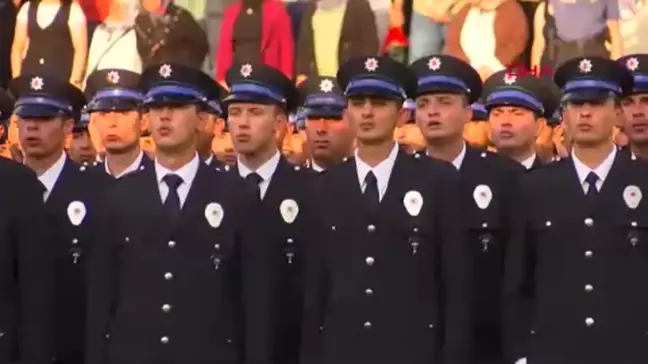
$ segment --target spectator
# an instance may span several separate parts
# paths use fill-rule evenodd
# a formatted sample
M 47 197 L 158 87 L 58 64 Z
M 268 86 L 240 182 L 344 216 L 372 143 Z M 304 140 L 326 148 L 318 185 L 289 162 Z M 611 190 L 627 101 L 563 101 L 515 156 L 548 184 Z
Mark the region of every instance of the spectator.
M 235 63 L 263 63 L 278 69 L 291 78 L 293 77 L 294 45 L 290 19 L 283 3 L 277 0 L 242 0 L 227 9 L 224 16 L 219 43 L 216 63 L 218 72 L 215 78 L 223 84 L 227 70 Z
M 0 0 L 0 89 L 5 88 L 11 78 L 11 69 L 10 65 L 11 55 L 11 46 L 14 32 L 17 9 L 20 5 L 20 0 Z
M 207 1 L 205 5 L 205 27 L 208 38 L 208 42 L 210 50 L 210 54 L 208 55 L 209 67 L 214 75 L 218 73 L 215 62 L 217 49 L 216 48 L 219 42 L 224 14 L 225 10 L 229 7 L 234 4 L 236 0 L 221 0 L 217 1 Z
M 87 23 L 87 29 L 88 39 L 92 39 L 94 32 L 99 25 L 104 21 L 109 14 L 112 0 L 76 0 L 81 7 L 86 17 Z
M 314 2 L 319 0 L 280 0 L 284 2 L 285 6 L 290 18 L 291 22 L 291 27 L 292 33 L 295 38 L 295 43 L 297 43 L 297 39 L 301 26 L 301 22 L 305 8 L 309 2 Z
M 616 59 L 623 55 L 623 41 L 620 28 L 619 0 L 574 0 L 568 2 L 564 0 L 547 0 L 548 12 L 554 16 L 556 25 L 557 35 L 555 42 L 556 61 L 559 65 L 572 58 L 588 56 L 598 56 Z M 609 38 L 610 50 L 608 51 L 605 43 Z
M 84 75 L 88 43 L 87 37 L 86 18 L 79 4 L 70 0 L 31 0 L 22 6 L 17 16 L 14 39 L 11 54 L 12 77 L 17 77 L 22 74 L 39 74 L 63 79 L 78 87 L 82 86 Z
M 111 68 L 128 70 L 137 73 L 141 73 L 142 67 L 142 63 L 138 52 L 137 51 L 136 34 L 134 28 L 134 23 L 138 10 L 138 4 L 137 0 L 113 0 L 108 17 L 97 29 L 92 38 L 88 59 L 86 73 L 86 77 L 96 70 Z
M 392 0 L 369 0 L 369 3 L 374 14 L 379 45 L 382 46 L 390 27 L 389 18 L 389 14 L 392 4 Z
M 531 50 L 531 65 L 532 69 L 544 69 L 555 70 L 558 66 L 556 59 L 556 41 L 557 37 L 555 20 L 552 13 L 545 0 L 538 5 L 535 12 L 534 19 L 533 42 Z
M 202 28 L 187 10 L 174 4 L 173 0 L 141 0 L 142 10 L 135 20 L 135 29 L 137 36 L 137 48 L 142 61 L 143 68 L 162 63 L 172 63 L 197 68 L 201 68 L 208 52 L 207 36 Z
M 372 54 L 378 54 L 379 46 L 377 34 L 374 26 L 375 18 L 367 0 L 320 0 L 316 3 L 309 3 L 305 10 L 298 42 L 296 66 L 298 84 L 310 75 L 317 75 L 335 78 L 339 65 L 354 57 Z M 366 27 L 358 26 L 358 24 L 366 25 Z
M 514 65 L 523 56 L 529 37 L 527 20 L 520 4 L 515 0 L 482 0 L 473 5 L 468 5 L 459 11 L 448 27 L 446 42 L 446 53 L 468 62 L 479 72 L 484 81 L 493 73 Z

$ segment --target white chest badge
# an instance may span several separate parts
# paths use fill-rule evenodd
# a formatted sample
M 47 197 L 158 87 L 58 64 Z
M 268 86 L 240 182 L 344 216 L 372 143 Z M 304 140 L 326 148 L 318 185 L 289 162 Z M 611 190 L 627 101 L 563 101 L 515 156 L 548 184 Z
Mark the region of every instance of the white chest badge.
M 280 213 L 283 219 L 286 223 L 291 224 L 295 221 L 299 213 L 299 209 L 298 205 L 295 200 L 290 199 L 286 199 L 282 201 L 282 202 L 279 208 L 280 209 Z
M 638 186 L 630 185 L 624 189 L 623 193 L 623 197 L 626 204 L 630 209 L 636 209 L 638 206 L 642 198 L 642 193 Z
M 421 194 L 417 191 L 408 191 L 405 195 L 403 202 L 406 209 L 409 214 L 414 217 L 418 216 L 423 206 L 423 198 Z
M 475 189 L 473 193 L 473 197 L 478 207 L 483 210 L 487 208 L 492 200 L 493 195 L 491 190 L 488 185 L 478 185 Z
M 79 201 L 73 201 L 68 205 L 67 212 L 70 222 L 75 226 L 79 226 L 82 222 L 86 215 L 87 211 L 85 206 L 83 202 Z
M 221 224 L 224 217 L 224 211 L 221 205 L 217 203 L 212 202 L 207 205 L 205 209 L 205 217 L 209 225 L 213 228 L 218 228 Z

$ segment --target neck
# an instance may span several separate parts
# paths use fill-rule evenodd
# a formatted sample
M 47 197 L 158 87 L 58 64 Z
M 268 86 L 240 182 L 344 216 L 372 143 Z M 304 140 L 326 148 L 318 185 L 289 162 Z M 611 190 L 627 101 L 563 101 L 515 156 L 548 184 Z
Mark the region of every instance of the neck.
M 498 148 L 497 152 L 521 163 L 527 160 L 532 157 L 535 153 L 535 147 L 523 147 L 525 148 L 513 149 L 500 149 Z
M 277 153 L 277 149 L 273 146 L 273 148 L 269 148 L 263 151 L 260 151 L 256 153 L 243 154 L 239 154 L 239 162 L 245 166 L 252 171 L 255 171 L 259 168 L 269 160 Z
M 199 150 L 197 150 L 198 153 L 201 160 L 205 161 L 210 158 L 209 157 L 213 155 L 212 149 L 208 147 L 206 148 L 202 148 Z
M 595 147 L 588 146 L 587 148 L 580 147 L 576 144 L 574 145 L 573 150 L 574 155 L 585 165 L 589 168 L 593 170 L 600 166 L 603 162 L 609 155 L 616 146 L 611 142 L 609 143 L 605 143 Z
M 394 146 L 394 140 L 389 140 L 379 144 L 364 144 L 358 140 L 358 146 L 357 153 L 359 158 L 369 166 L 374 167 L 383 161 L 387 159 L 392 150 Z
M 453 140 L 447 141 L 440 141 L 428 142 L 427 148 L 427 152 L 429 156 L 445 161 L 452 163 L 459 155 L 464 148 L 465 142 L 462 138 L 458 138 Z
M 27 156 L 25 159 L 25 164 L 30 168 L 39 176 L 43 174 L 53 166 L 58 160 L 61 156 L 62 150 L 59 152 L 51 154 L 42 158 L 31 158 Z
M 136 159 L 139 155 L 141 150 L 138 144 L 136 147 L 123 153 L 114 154 L 108 153 L 104 159 L 108 169 L 111 175 L 116 176 L 120 175 L 121 173 L 134 163 Z
M 175 151 L 171 153 L 166 152 L 158 148 L 156 152 L 156 161 L 162 166 L 174 172 L 186 165 L 195 157 L 196 153 L 195 148 L 188 148 L 181 152 Z
M 648 159 L 648 145 L 642 145 L 632 144 L 630 147 L 631 152 L 636 156 L 639 158 L 644 159 Z

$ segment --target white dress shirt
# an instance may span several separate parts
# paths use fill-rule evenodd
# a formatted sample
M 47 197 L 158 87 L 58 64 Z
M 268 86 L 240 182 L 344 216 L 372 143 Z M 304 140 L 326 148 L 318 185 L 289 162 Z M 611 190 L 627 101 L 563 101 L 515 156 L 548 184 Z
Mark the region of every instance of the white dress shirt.
M 213 154 L 209 154 L 211 155 L 206 159 L 204 161 L 205 164 L 210 165 L 211 165 L 212 162 L 214 158 L 214 155 Z
M 260 193 L 260 198 L 263 199 L 266 193 L 270 183 L 272 177 L 279 163 L 281 155 L 277 150 L 276 153 L 267 161 L 262 165 L 255 171 L 253 171 L 243 164 L 240 158 L 238 158 L 238 167 L 239 175 L 244 178 L 250 174 L 254 172 L 258 174 L 263 180 L 259 185 Z
M 458 171 L 461 167 L 462 163 L 465 158 L 467 148 L 466 147 L 466 143 L 464 142 L 461 152 L 457 155 L 457 157 L 451 162 Z M 426 151 L 426 155 L 429 157 L 430 156 L 428 151 Z
M 65 153 L 63 151 L 58 160 L 46 171 L 38 177 L 38 178 L 45 188 L 46 190 L 43 197 L 46 202 L 57 181 L 64 167 L 67 158 Z
M 584 193 L 588 193 L 587 192 L 589 185 L 585 180 L 590 172 L 594 172 L 599 178 L 595 185 L 599 192 L 614 162 L 617 152 L 617 148 L 613 147 L 611 152 L 606 158 L 598 167 L 593 170 L 588 167 L 577 158 L 572 150 L 572 159 L 580 182 L 583 189 Z
M 399 150 L 398 144 L 394 143 L 392 150 L 386 159 L 381 162 L 373 168 L 360 159 L 356 148 L 355 157 L 358 180 L 363 194 L 366 187 L 365 179 L 367 174 L 372 171 L 377 180 L 379 195 L 379 200 L 381 201 L 387 189 L 389 181 Z
M 312 161 L 311 164 L 311 169 L 318 173 L 324 171 L 325 169 L 314 161 Z
M 108 164 L 109 164 L 109 158 L 110 157 L 106 156 L 104 164 L 105 170 L 107 174 L 112 176 L 117 179 L 118 179 L 129 173 L 136 171 L 139 167 L 143 158 L 143 151 L 142 153 L 141 149 L 139 154 L 133 162 L 132 164 L 127 167 L 127 168 L 117 175 L 112 175 L 112 173 L 110 172 Z
M 537 156 L 534 152 L 534 154 L 525 160 L 520 163 L 528 170 L 532 168 L 535 161 L 537 157 Z
M 160 196 L 163 204 L 169 194 L 169 188 L 163 180 L 164 177 L 169 174 L 175 174 L 182 178 L 183 182 L 177 189 L 181 207 L 184 205 L 193 181 L 197 173 L 201 161 L 197 153 L 191 161 L 176 171 L 172 171 L 161 165 L 155 159 L 155 170 Z

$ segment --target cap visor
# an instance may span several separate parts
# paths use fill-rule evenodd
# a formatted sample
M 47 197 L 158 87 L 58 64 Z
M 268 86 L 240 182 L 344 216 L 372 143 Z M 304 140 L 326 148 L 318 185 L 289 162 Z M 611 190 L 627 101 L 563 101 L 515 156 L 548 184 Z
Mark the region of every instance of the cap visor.
M 563 101 L 568 102 L 602 102 L 615 95 L 609 91 L 599 90 L 581 90 L 579 91 L 571 92 L 564 95 Z
M 405 100 L 402 96 L 389 91 L 372 89 L 358 88 L 359 89 L 354 89 L 347 91 L 346 96 L 349 98 L 367 97 L 372 98 L 388 100 Z
M 93 104 L 88 105 L 88 111 L 92 112 L 101 111 L 129 111 L 137 109 L 139 106 L 138 102 L 134 100 L 120 99 L 104 99 L 91 103 Z
M 269 104 L 276 104 L 281 106 L 285 106 L 277 101 L 262 95 L 251 93 L 231 93 L 221 101 L 225 104 L 236 103 L 246 103 Z
M 56 117 L 62 115 L 66 115 L 66 112 L 58 108 L 50 106 L 42 105 L 22 105 L 15 108 L 14 112 L 17 116 L 23 119 L 47 119 Z
M 159 106 L 165 106 L 182 105 L 199 103 L 200 101 L 194 97 L 185 95 L 173 94 L 161 94 L 152 97 L 148 97 L 142 104 L 142 106 L 150 107 Z
M 323 118 L 342 119 L 343 113 L 343 109 L 335 108 L 308 108 L 305 112 L 306 118 Z

